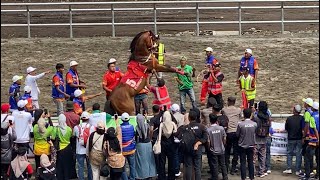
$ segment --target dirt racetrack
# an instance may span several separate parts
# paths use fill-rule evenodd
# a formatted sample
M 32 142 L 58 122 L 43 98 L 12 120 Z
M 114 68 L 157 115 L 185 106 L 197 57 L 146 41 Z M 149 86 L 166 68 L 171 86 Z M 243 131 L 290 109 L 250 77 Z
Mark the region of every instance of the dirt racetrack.
M 225 75 L 223 86 L 224 90 L 223 93 L 224 99 L 234 94 L 238 89 L 235 82 L 240 59 L 245 48 L 252 48 L 254 55 L 258 60 L 260 68 L 257 85 L 257 95 L 256 100 L 267 100 L 273 113 L 290 113 L 292 106 L 296 103 L 301 103 L 302 97 L 310 97 L 318 100 L 319 88 L 319 34 L 289 34 L 281 36 L 280 35 L 266 36 L 249 35 L 241 37 L 228 36 L 218 37 L 209 36 L 205 37 L 183 36 L 179 37 L 163 37 L 162 40 L 166 45 L 167 57 L 166 63 L 175 66 L 179 65 L 179 58 L 183 55 L 188 58 L 188 63 L 196 68 L 198 73 L 204 65 L 204 54 L 203 49 L 208 46 L 212 46 L 216 57 L 222 64 L 222 71 Z M 128 47 L 133 37 L 110 38 L 108 37 L 101 37 L 97 38 L 88 38 L 66 39 L 53 38 L 26 39 L 1 39 L 1 102 L 8 102 L 8 91 L 13 75 L 17 74 L 26 76 L 26 67 L 31 66 L 38 68 L 38 72 L 52 70 L 51 74 L 37 81 L 41 91 L 40 105 L 49 109 L 55 113 L 55 107 L 51 98 L 51 79 L 55 71 L 55 64 L 59 62 L 63 63 L 68 70 L 70 58 L 76 59 L 80 64 L 78 68 L 80 79 L 84 80 L 88 85 L 87 94 L 92 94 L 102 91 L 101 84 L 102 77 L 107 67 L 106 66 L 107 59 L 113 57 L 118 59 L 118 64 L 122 70 L 125 70 L 129 55 Z M 179 102 L 178 92 L 176 82 L 173 80 L 174 74 L 165 73 L 165 78 L 173 102 Z M 87 107 L 91 106 L 93 102 L 104 103 L 104 96 L 87 102 Z M 199 99 L 200 83 L 195 83 L 196 98 Z M 238 104 L 241 98 L 238 95 Z M 151 95 L 149 101 L 153 98 Z

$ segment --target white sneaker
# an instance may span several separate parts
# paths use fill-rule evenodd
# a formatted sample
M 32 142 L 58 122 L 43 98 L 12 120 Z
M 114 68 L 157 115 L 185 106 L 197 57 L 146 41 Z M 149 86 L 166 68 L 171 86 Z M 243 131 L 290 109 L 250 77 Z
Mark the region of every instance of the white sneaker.
M 271 170 L 267 170 L 267 174 L 271 174 Z
M 263 174 L 262 175 L 258 175 L 258 177 L 262 178 L 266 176 Z
M 175 174 L 175 177 L 179 177 L 181 175 L 181 171 L 178 172 L 180 173 Z
M 298 171 L 297 171 L 294 173 L 298 176 L 304 176 L 304 173 L 300 170 Z
M 288 169 L 282 172 L 285 174 L 292 174 L 292 170 L 290 169 Z
M 264 173 L 264 176 L 267 176 L 268 174 L 269 173 Z

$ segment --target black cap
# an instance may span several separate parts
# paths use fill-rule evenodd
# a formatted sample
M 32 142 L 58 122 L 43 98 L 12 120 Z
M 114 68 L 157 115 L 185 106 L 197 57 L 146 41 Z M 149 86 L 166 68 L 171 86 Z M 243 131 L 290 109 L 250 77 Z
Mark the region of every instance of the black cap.
M 221 63 L 219 62 L 218 62 L 212 66 L 216 67 L 221 67 Z
M 27 153 L 28 149 L 27 147 L 19 147 L 17 151 L 17 153 L 19 156 L 23 156 Z
M 228 101 L 233 102 L 237 101 L 236 100 L 236 98 L 231 96 L 232 97 L 228 97 Z
M 209 98 L 208 99 L 208 106 L 211 107 L 212 107 L 217 104 L 217 102 L 215 98 L 211 97 Z

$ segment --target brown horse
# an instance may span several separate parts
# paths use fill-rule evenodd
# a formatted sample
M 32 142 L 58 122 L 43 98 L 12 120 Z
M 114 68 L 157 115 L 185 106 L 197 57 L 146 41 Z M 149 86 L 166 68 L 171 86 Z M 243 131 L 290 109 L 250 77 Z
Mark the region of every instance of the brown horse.
M 160 65 L 157 60 L 153 54 L 155 47 L 155 35 L 150 31 L 141 32 L 135 36 L 130 45 L 131 54 L 129 58 L 128 66 L 127 71 L 119 84 L 113 91 L 110 97 L 110 101 L 111 105 L 107 112 L 111 114 L 116 113 L 120 115 L 125 112 L 129 113 L 131 115 L 135 115 L 134 96 L 137 94 L 146 86 L 147 82 L 147 77 L 150 73 L 155 72 L 170 72 L 184 74 L 184 73 L 178 70 L 167 65 Z

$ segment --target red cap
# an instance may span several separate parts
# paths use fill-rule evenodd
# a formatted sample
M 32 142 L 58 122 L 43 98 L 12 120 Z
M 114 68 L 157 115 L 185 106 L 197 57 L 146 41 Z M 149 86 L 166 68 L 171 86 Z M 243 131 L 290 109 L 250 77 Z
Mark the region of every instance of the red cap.
M 5 103 L 1 105 L 1 111 L 3 112 L 7 112 L 10 108 L 10 107 L 9 103 Z

